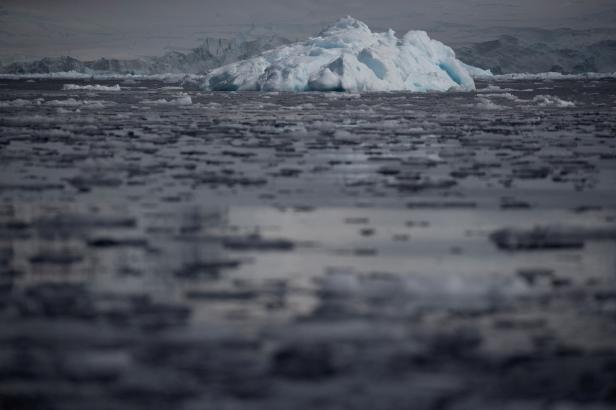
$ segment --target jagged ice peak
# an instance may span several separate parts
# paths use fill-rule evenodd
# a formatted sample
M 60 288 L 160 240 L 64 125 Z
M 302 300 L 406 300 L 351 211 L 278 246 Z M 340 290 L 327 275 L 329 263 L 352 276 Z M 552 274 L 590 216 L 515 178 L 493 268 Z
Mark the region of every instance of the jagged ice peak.
M 301 42 L 283 46 L 265 52 L 255 57 L 223 66 L 210 72 L 203 82 L 203 89 L 219 91 L 249 90 L 262 91 L 391 91 L 395 90 L 424 91 L 473 90 L 475 86 L 471 74 L 477 70 L 457 60 L 452 49 L 440 42 L 432 39 L 423 31 L 410 31 L 399 39 L 392 29 L 384 33 L 375 33 L 363 22 L 348 16 L 340 19 L 317 35 Z

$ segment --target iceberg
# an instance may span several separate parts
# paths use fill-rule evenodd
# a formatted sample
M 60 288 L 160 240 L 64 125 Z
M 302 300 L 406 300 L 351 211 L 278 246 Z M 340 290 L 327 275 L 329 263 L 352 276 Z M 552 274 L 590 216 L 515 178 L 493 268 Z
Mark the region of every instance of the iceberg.
M 470 71 L 478 71 L 456 59 L 454 51 L 442 43 L 432 39 L 423 31 L 410 31 L 399 39 L 392 29 L 384 33 L 373 33 L 365 23 L 348 16 L 341 19 L 318 35 L 303 42 L 282 46 L 248 59 L 226 65 L 209 72 L 205 77 L 202 86 L 207 91 L 241 91 L 245 90 L 264 91 L 391 91 L 404 90 L 421 92 L 457 90 L 470 91 L 476 88 Z

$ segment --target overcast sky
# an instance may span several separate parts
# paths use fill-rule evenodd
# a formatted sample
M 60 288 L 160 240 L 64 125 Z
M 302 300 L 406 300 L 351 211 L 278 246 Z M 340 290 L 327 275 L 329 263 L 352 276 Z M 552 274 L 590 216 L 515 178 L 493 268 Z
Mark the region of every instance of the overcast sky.
M 446 41 L 456 38 L 460 32 L 476 31 L 489 27 L 536 27 L 551 28 L 564 27 L 579 28 L 612 27 L 616 21 L 616 0 L 271 0 L 10 0 L 0 0 L 0 57 L 31 57 L 71 55 L 81 58 L 110 57 L 127 57 L 158 54 L 171 49 L 183 49 L 194 46 L 205 36 L 261 35 L 273 33 L 298 39 L 311 34 L 341 16 L 351 15 L 366 22 L 372 28 L 380 30 L 391 27 L 399 32 L 415 29 L 426 29 L 435 37 Z

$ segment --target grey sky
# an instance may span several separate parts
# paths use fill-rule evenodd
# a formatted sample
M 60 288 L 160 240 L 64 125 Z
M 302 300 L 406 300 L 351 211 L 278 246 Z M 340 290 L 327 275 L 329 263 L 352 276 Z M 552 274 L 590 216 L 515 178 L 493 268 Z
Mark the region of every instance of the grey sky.
M 342 15 L 351 15 L 364 21 L 374 29 L 394 28 L 398 33 L 413 29 L 426 29 L 435 37 L 445 41 L 454 41 L 462 36 L 479 35 L 481 29 L 489 27 L 590 28 L 615 26 L 616 18 L 616 1 L 610 0 L 337 0 L 132 0 L 0 0 L 0 58 L 70 55 L 82 58 L 109 57 L 127 57 L 159 54 L 170 49 L 184 49 L 198 44 L 200 39 L 207 36 L 232 36 L 241 33 L 248 36 L 278 34 L 293 38 L 301 38 L 315 32 Z

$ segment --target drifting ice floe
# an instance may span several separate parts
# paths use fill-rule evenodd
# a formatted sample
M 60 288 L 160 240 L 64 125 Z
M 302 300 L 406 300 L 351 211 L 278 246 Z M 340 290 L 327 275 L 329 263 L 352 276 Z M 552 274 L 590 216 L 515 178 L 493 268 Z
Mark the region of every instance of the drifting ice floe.
M 186 93 L 179 93 L 172 99 L 168 100 L 164 99 L 152 100 L 143 100 L 142 103 L 149 105 L 177 105 L 175 106 L 192 105 L 192 98 Z
M 32 100 L 23 99 L 19 99 L 0 101 L 0 107 L 4 108 L 7 107 L 20 107 L 32 105 L 40 105 L 43 100 L 39 98 L 38 99 Z
M 437 41 L 430 39 L 425 31 L 409 31 L 400 40 L 391 29 L 385 33 L 373 33 L 366 24 L 351 17 L 345 17 L 318 35 L 303 42 L 281 47 L 263 53 L 256 57 L 227 65 L 212 71 L 204 78 L 203 89 L 224 91 L 245 90 L 272 91 L 387 91 L 398 90 L 421 91 L 474 90 L 475 85 L 471 75 L 476 75 L 480 72 L 488 76 L 489 72 L 471 67 L 457 60 L 452 49 Z
M 533 98 L 533 102 L 537 103 L 541 107 L 561 107 L 559 108 L 575 107 L 575 103 L 571 101 L 567 101 L 559 98 L 555 96 L 545 95 L 538 95 Z
M 485 97 L 478 97 L 479 101 L 476 105 L 477 108 L 487 110 L 498 110 L 505 109 L 508 107 L 501 105 L 499 105 L 495 103 L 491 100 Z
M 108 101 L 88 100 L 79 100 L 72 98 L 67 99 L 59 100 L 53 100 L 45 101 L 43 104 L 47 106 L 62 107 L 78 107 L 99 108 L 103 108 L 107 105 L 114 104 Z
M 493 93 L 495 94 L 482 93 L 477 95 L 478 102 L 475 106 L 478 108 L 486 110 L 501 110 L 510 108 L 511 107 L 497 104 L 490 98 L 495 99 L 500 101 L 504 101 L 508 100 L 513 103 L 520 104 L 525 104 L 529 107 L 537 106 L 542 107 L 571 108 L 576 106 L 575 102 L 561 99 L 557 96 L 545 95 L 538 95 L 531 99 L 523 99 L 507 92 L 505 93 Z
M 63 90 L 77 90 L 100 91 L 121 91 L 121 88 L 119 84 L 113 86 L 95 85 L 84 85 L 68 84 L 63 85 Z

